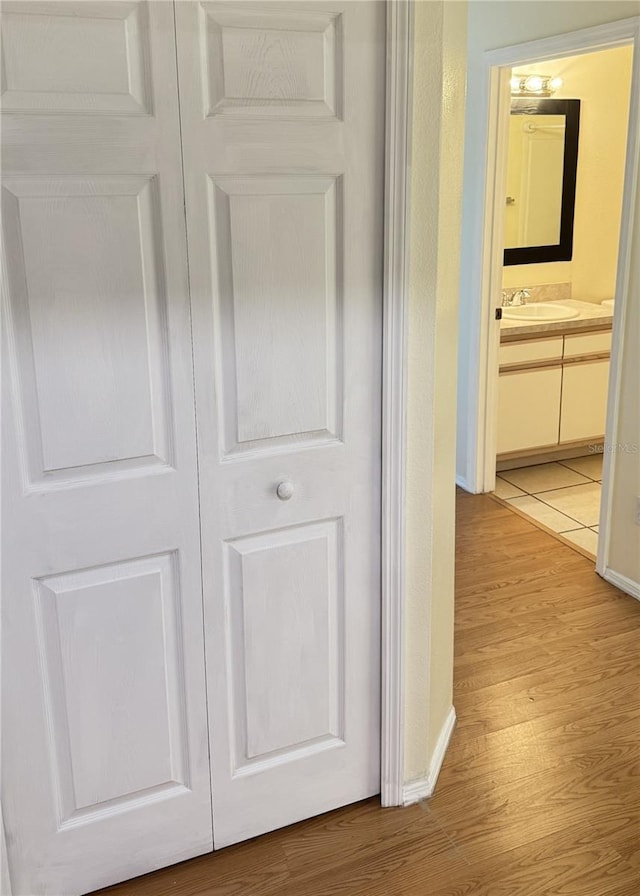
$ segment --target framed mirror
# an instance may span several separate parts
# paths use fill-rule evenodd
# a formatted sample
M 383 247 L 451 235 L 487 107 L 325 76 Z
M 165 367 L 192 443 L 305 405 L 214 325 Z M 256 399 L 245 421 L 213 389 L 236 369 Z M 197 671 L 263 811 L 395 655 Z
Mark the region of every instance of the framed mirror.
M 511 265 L 572 260 L 580 109 L 580 99 L 543 99 L 533 98 L 512 99 L 508 149 L 504 265 Z

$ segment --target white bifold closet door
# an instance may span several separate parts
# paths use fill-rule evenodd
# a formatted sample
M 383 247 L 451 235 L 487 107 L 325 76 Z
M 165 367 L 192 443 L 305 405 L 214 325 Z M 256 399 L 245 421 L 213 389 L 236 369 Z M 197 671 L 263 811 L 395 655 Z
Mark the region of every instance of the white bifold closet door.
M 194 344 L 201 505 L 204 594 L 215 845 L 220 847 L 379 792 L 379 607 L 382 219 L 383 201 L 385 4 L 356 2 L 177 3 L 178 58 Z
M 3 309 L 2 484 L 2 802 L 13 894 L 69 896 L 207 851 L 212 845 L 191 340 L 172 2 L 6 3 L 2 4 L 3 85 L 2 106 L 2 213 L 6 278 Z
M 379 789 L 379 612 L 381 329 L 385 10 L 383 2 L 96 2 L 3 2 L 2 193 L 4 266 L 2 417 L 2 804 L 13 896 L 74 896 L 375 794 Z

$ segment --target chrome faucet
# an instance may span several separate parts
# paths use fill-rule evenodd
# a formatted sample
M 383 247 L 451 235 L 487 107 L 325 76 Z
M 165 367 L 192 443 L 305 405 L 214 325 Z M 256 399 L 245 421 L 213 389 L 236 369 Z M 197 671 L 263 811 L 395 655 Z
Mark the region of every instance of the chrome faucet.
M 525 305 L 531 296 L 531 293 L 529 289 L 521 289 L 512 291 L 506 290 L 502 290 L 502 306 L 505 307 L 518 306 Z

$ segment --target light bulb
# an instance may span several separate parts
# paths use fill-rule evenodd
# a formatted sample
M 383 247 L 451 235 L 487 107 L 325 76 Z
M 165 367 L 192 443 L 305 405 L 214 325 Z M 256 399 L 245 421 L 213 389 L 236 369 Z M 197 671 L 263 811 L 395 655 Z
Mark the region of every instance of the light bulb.
M 537 92 L 543 89 L 544 81 L 542 77 L 537 75 L 533 75 L 528 77 L 525 83 L 526 89 L 532 92 Z
M 554 91 L 562 87 L 563 82 L 562 78 L 558 77 L 553 77 L 549 83 L 550 88 Z
M 520 91 L 521 87 L 521 79 L 517 76 L 513 76 L 510 81 L 511 92 L 516 92 Z

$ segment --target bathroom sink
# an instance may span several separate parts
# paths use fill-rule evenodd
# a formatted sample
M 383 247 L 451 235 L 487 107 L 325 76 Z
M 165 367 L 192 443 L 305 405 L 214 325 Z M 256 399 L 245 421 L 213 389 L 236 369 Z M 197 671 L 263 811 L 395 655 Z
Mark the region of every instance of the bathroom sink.
M 502 317 L 508 319 L 530 321 L 556 321 L 572 319 L 579 316 L 580 312 L 578 309 L 559 303 L 548 303 L 541 302 L 516 306 L 504 307 Z

